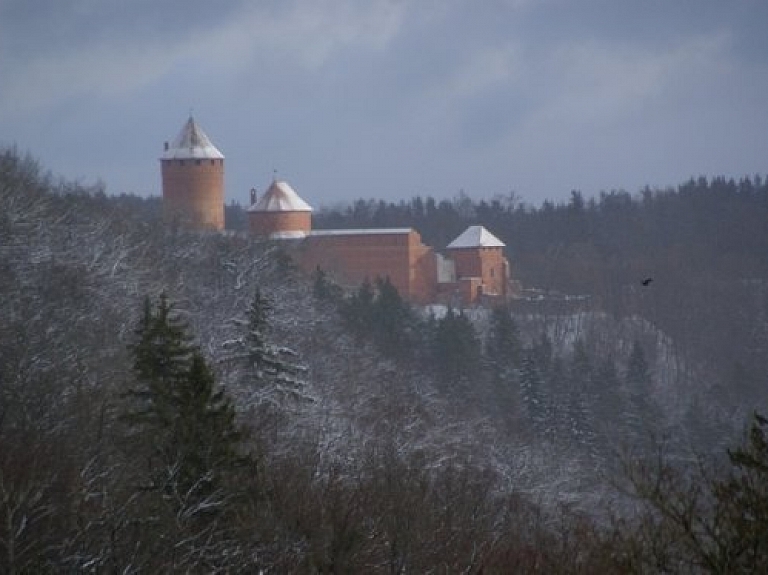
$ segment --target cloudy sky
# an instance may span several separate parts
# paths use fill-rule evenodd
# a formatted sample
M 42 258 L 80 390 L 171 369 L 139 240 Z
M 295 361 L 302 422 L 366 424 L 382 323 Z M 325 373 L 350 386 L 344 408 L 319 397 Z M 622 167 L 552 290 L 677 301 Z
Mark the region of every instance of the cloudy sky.
M 104 180 L 108 193 L 160 194 L 159 161 L 164 141 L 174 139 L 191 112 L 226 157 L 227 199 L 246 202 L 249 188 L 265 189 L 275 171 L 315 207 L 360 198 L 406 199 L 418 194 L 450 199 L 461 190 L 475 199 L 514 192 L 534 206 L 546 199 L 565 200 L 574 188 L 591 197 L 603 190 L 674 186 L 693 176 L 768 174 L 768 2 L 764 0 L 184 0 L 0 0 L 0 146 L 15 145 L 39 159 L 52 173 L 87 183 Z

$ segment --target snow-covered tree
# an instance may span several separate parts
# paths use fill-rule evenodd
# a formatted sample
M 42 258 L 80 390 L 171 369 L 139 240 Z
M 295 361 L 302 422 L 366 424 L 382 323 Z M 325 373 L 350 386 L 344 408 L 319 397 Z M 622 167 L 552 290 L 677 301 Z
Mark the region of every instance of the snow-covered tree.
M 594 382 L 594 369 L 589 355 L 584 344 L 581 340 L 577 340 L 569 363 L 567 378 L 569 389 L 566 411 L 572 439 L 589 453 L 594 454 L 595 449 L 594 410 L 596 399 L 596 392 Z
M 273 306 L 269 298 L 257 287 L 247 309 L 245 319 L 239 318 L 233 321 L 242 333 L 239 337 L 224 342 L 225 354 L 228 361 L 236 363 L 239 367 L 239 385 L 254 398 L 257 404 L 270 404 L 274 407 L 283 407 L 286 401 L 309 401 L 313 399 L 308 390 L 306 378 L 308 370 L 298 359 L 298 353 L 293 349 L 273 343 L 270 338 L 271 327 L 270 323 Z
M 491 313 L 490 328 L 486 344 L 486 355 L 493 365 L 492 369 L 502 372 L 502 376 L 510 377 L 510 371 L 520 365 L 522 357 L 522 351 L 519 330 L 511 315 L 508 307 L 495 307 Z
M 534 352 L 529 349 L 524 352 L 521 364 L 519 378 L 521 399 L 529 422 L 535 433 L 544 435 L 552 439 L 551 424 L 555 423 L 551 420 L 550 407 L 550 399 L 546 393 L 544 379 L 537 365 Z
M 627 399 L 625 421 L 630 442 L 638 446 L 647 445 L 658 436 L 662 420 L 661 412 L 653 397 L 652 378 L 643 347 L 639 341 L 635 340 L 628 360 L 624 380 Z

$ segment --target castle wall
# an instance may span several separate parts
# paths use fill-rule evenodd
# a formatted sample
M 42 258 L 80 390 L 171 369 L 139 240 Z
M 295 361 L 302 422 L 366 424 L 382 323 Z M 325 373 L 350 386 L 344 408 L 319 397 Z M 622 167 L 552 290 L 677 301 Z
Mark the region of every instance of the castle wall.
M 434 254 L 431 249 L 423 244 L 417 231 L 369 232 L 362 231 L 345 233 L 340 230 L 329 234 L 316 233 L 307 237 L 302 244 L 299 257 L 301 267 L 309 273 L 319 267 L 329 273 L 342 285 L 357 286 L 367 279 L 372 282 L 379 278 L 387 278 L 404 298 L 419 303 L 431 301 L 435 291 L 435 281 Z
M 437 293 L 437 264 L 436 255 L 431 247 L 422 244 L 419 234 L 415 234 L 412 240 L 411 248 L 409 252 L 410 258 L 411 281 L 410 290 L 410 299 L 416 303 L 425 304 L 433 302 Z
M 311 212 L 305 211 L 273 212 L 251 212 L 248 214 L 249 228 L 249 232 L 254 235 L 263 236 L 268 236 L 273 233 L 278 232 L 298 232 L 309 233 L 311 229 Z
M 182 223 L 196 229 L 224 230 L 224 159 L 169 159 L 161 161 L 163 204 L 166 217 L 181 219 Z

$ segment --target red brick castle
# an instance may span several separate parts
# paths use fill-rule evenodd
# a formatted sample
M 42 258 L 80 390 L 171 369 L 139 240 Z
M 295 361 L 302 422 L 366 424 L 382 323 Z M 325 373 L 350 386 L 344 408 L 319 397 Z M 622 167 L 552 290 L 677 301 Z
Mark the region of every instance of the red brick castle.
M 252 189 L 248 211 L 248 232 L 254 236 L 284 242 L 297 264 L 308 273 L 320 268 L 345 287 L 354 287 L 367 280 L 387 277 L 404 298 L 419 304 L 446 302 L 468 305 L 481 303 L 492 304 L 506 302 L 510 295 L 510 270 L 502 242 L 482 226 L 470 226 L 440 252 L 424 244 L 418 232 L 410 228 L 359 229 L 353 230 L 312 230 L 311 215 L 312 209 L 287 182 L 274 180 L 261 198 Z M 161 159 L 164 211 L 195 229 L 224 230 L 223 157 L 191 116 L 172 146 L 166 145 Z

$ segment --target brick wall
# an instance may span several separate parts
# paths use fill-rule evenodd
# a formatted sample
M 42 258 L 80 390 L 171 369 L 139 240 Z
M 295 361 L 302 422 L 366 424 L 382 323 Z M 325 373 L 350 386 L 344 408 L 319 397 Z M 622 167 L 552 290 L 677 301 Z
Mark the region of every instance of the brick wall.
M 331 274 L 340 284 L 355 288 L 367 279 L 373 283 L 377 277 L 388 277 L 403 298 L 420 303 L 431 302 L 435 292 L 434 254 L 431 249 L 423 244 L 418 233 L 412 230 L 407 232 L 324 235 L 313 235 L 306 238 L 298 253 L 298 259 L 302 268 L 310 273 L 318 267 Z
M 509 266 L 503 254 L 503 249 L 499 247 L 478 247 L 476 248 L 464 248 L 447 250 L 447 255 L 455 261 L 457 279 L 470 278 L 479 278 L 482 285 L 482 294 L 489 295 L 507 296 Z M 474 302 L 477 298 L 476 285 L 468 292 L 465 288 L 462 292 L 463 297 L 470 296 L 469 302 Z
M 249 224 L 249 230 L 251 234 L 261 236 L 268 236 L 275 232 L 294 232 L 298 231 L 308 233 L 311 229 L 311 212 L 307 211 L 292 211 L 290 212 L 249 212 L 248 216 Z
M 175 160 L 161 160 L 163 199 L 164 212 L 168 218 L 180 218 L 183 223 L 195 229 L 224 230 L 224 167 L 222 159 L 189 159 Z

